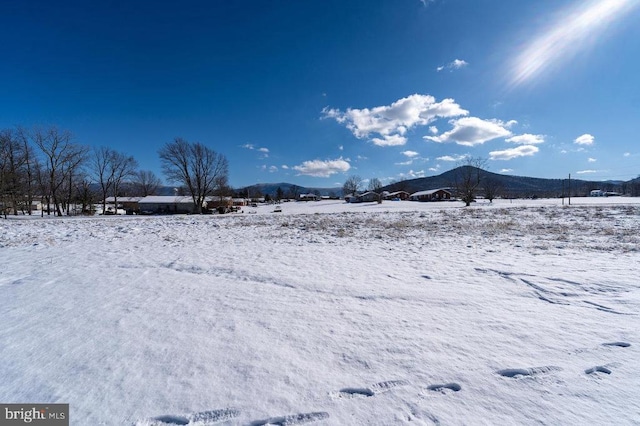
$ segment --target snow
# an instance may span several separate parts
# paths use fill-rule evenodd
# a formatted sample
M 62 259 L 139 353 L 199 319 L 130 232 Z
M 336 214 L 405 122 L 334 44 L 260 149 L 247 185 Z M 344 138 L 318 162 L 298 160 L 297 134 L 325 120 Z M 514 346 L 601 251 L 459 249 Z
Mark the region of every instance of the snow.
M 481 201 L 466 209 L 456 202 L 434 203 L 398 202 L 351 204 L 335 201 L 281 203 L 282 213 L 273 213 L 274 205 L 245 208 L 245 214 L 194 216 L 111 216 L 87 218 L 11 218 L 0 223 L 0 402 L 69 403 L 72 425 L 231 424 L 369 424 L 635 424 L 640 418 L 640 233 L 640 199 L 617 197 L 564 200 L 510 200 Z

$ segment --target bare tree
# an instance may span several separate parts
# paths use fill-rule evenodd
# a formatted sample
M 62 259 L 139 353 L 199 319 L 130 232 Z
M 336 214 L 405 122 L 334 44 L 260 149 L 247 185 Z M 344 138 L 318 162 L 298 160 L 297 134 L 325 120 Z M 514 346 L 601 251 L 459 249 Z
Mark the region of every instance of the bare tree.
M 383 186 L 381 181 L 377 178 L 372 178 L 369 182 L 368 186 L 368 190 L 377 194 L 378 194 L 378 203 L 382 203 L 382 192 L 381 190 Z
M 356 175 L 352 175 L 344 182 L 342 190 L 344 196 L 351 195 L 355 195 L 359 192 L 362 185 L 362 178 Z
M 95 179 L 100 187 L 102 202 L 102 214 L 105 214 L 106 210 L 106 200 L 113 184 L 110 165 L 112 149 L 105 147 L 102 147 L 94 149 L 91 168 Z
M 154 172 L 146 170 L 141 170 L 136 173 L 133 181 L 134 185 L 134 190 L 137 195 L 145 197 L 151 195 L 156 195 L 162 183 L 161 179 L 156 176 Z
M 475 200 L 476 192 L 482 181 L 482 177 L 483 167 L 486 167 L 486 160 L 482 158 L 467 158 L 464 162 L 460 164 L 455 173 L 453 186 L 458 197 L 468 206 Z
M 24 161 L 24 157 L 22 151 L 22 146 L 16 139 L 15 132 L 11 129 L 5 129 L 0 132 L 0 201 L 2 204 L 4 214 L 6 219 L 7 211 L 12 211 L 17 216 L 19 200 L 21 193 L 22 168 Z
M 288 194 L 288 198 L 291 199 L 295 200 L 298 199 L 299 195 L 301 194 L 302 188 L 296 185 L 292 185 L 289 187 Z
M 201 213 L 206 196 L 212 195 L 222 181 L 226 181 L 228 174 L 228 162 L 226 157 L 199 143 L 191 143 L 181 138 L 177 138 L 172 142 L 168 143 L 158 151 L 162 164 L 163 171 L 168 180 L 186 186 L 194 202 L 196 212 Z
M 498 180 L 494 178 L 486 178 L 483 183 L 484 193 L 484 197 L 490 201 L 490 203 L 497 197 L 502 190 L 502 186 Z
M 39 129 L 34 130 L 31 135 L 36 146 L 41 150 L 44 157 L 44 161 L 42 165 L 42 170 L 47 192 L 47 198 L 53 201 L 56 212 L 58 216 L 62 216 L 62 212 L 61 205 L 63 201 L 64 193 L 64 186 L 70 179 L 70 178 L 86 159 L 87 148 L 73 143 L 71 132 L 58 130 L 56 127 L 51 127 L 45 130 Z
M 110 148 L 105 147 L 101 147 L 94 150 L 92 166 L 94 176 L 100 187 L 102 195 L 102 213 L 106 213 L 106 200 L 110 193 L 113 195 L 117 211 L 117 198 L 120 194 L 122 186 L 130 179 L 134 177 L 137 166 L 137 161 L 131 156 L 116 151 Z
M 120 194 L 119 194 L 122 187 L 127 181 L 135 175 L 138 164 L 134 157 L 114 151 L 112 154 L 111 165 L 113 188 L 114 202 L 117 213 L 117 199 Z

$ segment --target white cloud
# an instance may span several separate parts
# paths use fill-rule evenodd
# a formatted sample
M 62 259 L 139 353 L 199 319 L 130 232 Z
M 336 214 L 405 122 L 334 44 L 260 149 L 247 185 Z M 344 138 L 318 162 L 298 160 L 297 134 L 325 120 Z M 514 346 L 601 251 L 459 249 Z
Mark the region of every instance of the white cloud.
M 324 108 L 322 112 L 324 118 L 331 118 L 344 125 L 359 139 L 369 138 L 371 134 L 374 135 L 373 143 L 380 146 L 392 146 L 406 143 L 405 133 L 413 127 L 428 125 L 438 118 L 449 118 L 467 115 L 468 111 L 464 110 L 452 99 L 444 99 L 438 103 L 433 96 L 427 95 L 414 94 L 396 101 L 390 105 L 359 109 L 348 108 L 345 113 L 338 109 Z
M 513 169 L 508 168 L 504 168 L 500 170 L 500 173 L 509 173 L 513 172 Z
M 595 170 L 583 170 L 575 172 L 578 174 L 591 174 L 596 173 L 599 171 Z
M 341 145 L 337 148 L 341 151 L 345 150 L 344 149 L 344 146 L 342 145 Z
M 461 161 L 468 157 L 468 155 L 464 154 L 460 155 L 447 155 L 435 158 L 437 159 L 435 160 L 450 162 L 456 162 Z
M 451 71 L 463 68 L 469 65 L 465 60 L 457 59 L 456 59 L 451 62 L 445 65 L 440 66 L 435 69 L 439 72 L 445 69 L 447 69 Z
M 589 146 L 593 144 L 595 140 L 594 136 L 593 136 L 589 134 L 583 134 L 575 139 L 573 143 L 580 145 L 585 145 Z
M 281 168 L 285 170 L 288 170 L 289 168 L 289 166 L 287 165 L 281 165 Z
M 272 166 L 269 167 L 269 172 L 272 173 L 276 172 L 278 171 L 278 167 L 272 165 Z
M 429 132 L 435 135 L 438 134 L 439 131 L 437 127 L 435 126 L 429 126 Z
M 429 171 L 434 172 L 438 172 L 440 170 L 440 166 L 439 164 L 434 167 L 430 167 L 429 170 Z
M 593 163 L 597 161 L 597 159 L 593 158 L 588 158 L 588 162 L 591 163 Z
M 517 135 L 505 140 L 508 142 L 525 145 L 533 145 L 540 144 L 544 143 L 544 135 L 535 135 L 526 133 L 528 134 Z
M 351 167 L 349 163 L 340 157 L 339 159 L 333 160 L 315 160 L 305 161 L 300 165 L 294 166 L 293 169 L 299 172 L 300 175 L 305 175 L 317 177 L 329 177 L 334 174 L 341 173 L 348 171 Z
M 506 128 L 508 124 L 498 120 L 485 120 L 475 117 L 466 117 L 449 121 L 455 128 L 438 136 L 423 136 L 424 139 L 439 143 L 454 142 L 460 145 L 469 146 L 475 146 L 497 138 L 510 136 L 513 134 Z
M 622 155 L 625 157 L 630 157 L 631 155 L 631 153 L 630 152 L 626 152 Z
M 371 140 L 375 145 L 380 146 L 400 146 L 406 144 L 407 138 L 403 136 L 397 135 L 385 135 L 381 138 L 372 138 Z
M 413 159 L 409 159 L 409 160 L 402 162 L 398 162 L 394 163 L 394 165 L 405 166 L 413 164 L 414 160 Z
M 257 146 L 253 144 L 248 143 L 240 146 L 242 148 L 250 150 L 256 150 L 261 153 L 261 158 L 268 158 L 269 149 L 267 148 L 261 147 L 257 147 Z
M 535 154 L 539 151 L 539 148 L 533 145 L 523 145 L 515 148 L 498 151 L 493 151 L 489 153 L 491 160 L 509 160 L 520 157 L 527 156 L 531 156 Z
M 425 175 L 425 171 L 423 170 L 416 171 L 412 170 L 410 170 L 406 173 L 401 173 L 398 175 L 402 178 L 417 178 L 424 177 Z
M 407 150 L 400 153 L 402 154 L 409 158 L 418 156 L 419 154 L 418 152 L 414 151 Z

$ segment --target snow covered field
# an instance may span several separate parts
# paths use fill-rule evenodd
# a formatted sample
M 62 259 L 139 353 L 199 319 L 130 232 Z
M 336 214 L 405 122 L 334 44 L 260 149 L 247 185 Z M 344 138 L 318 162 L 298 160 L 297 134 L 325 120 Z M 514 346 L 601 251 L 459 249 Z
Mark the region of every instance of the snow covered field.
M 640 199 L 611 198 L 605 199 L 572 199 L 571 207 L 554 200 L 478 202 L 468 209 L 458 204 L 396 202 L 348 205 L 338 201 L 282 204 L 283 213 L 273 213 L 273 206 L 261 206 L 236 215 L 67 218 L 11 218 L 0 223 L 0 402 L 69 403 L 72 425 L 231 424 L 247 425 L 278 424 L 376 425 L 409 424 L 639 424 L 640 413 Z

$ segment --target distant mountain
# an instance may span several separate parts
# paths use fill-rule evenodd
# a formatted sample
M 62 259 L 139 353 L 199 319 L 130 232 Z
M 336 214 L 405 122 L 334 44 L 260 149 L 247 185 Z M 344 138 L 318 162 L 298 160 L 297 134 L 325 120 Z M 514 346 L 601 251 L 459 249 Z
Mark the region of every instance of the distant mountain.
M 568 179 L 551 179 L 499 174 L 480 169 L 481 176 L 484 182 L 491 181 L 492 185 L 500 188 L 500 195 L 514 198 L 533 197 L 557 197 L 569 195 L 569 184 L 571 189 L 571 196 L 587 196 L 591 190 L 598 189 L 605 191 L 611 191 L 636 196 L 640 196 L 640 177 L 627 181 L 592 181 L 571 178 L 570 184 Z M 279 187 L 285 196 L 297 195 L 307 193 L 312 193 L 324 196 L 342 196 L 342 187 L 307 187 L 285 182 L 277 183 L 262 183 L 234 189 L 234 194 L 246 196 L 267 195 L 274 197 Z M 381 190 L 392 192 L 401 190 L 411 193 L 424 190 L 455 187 L 456 178 L 464 169 L 472 166 L 460 166 L 436 176 L 425 177 L 401 181 L 385 186 Z M 173 186 L 164 186 L 158 189 L 159 195 L 175 195 L 175 190 Z
M 236 189 L 235 193 L 248 193 L 250 197 L 254 194 L 259 194 L 263 195 L 275 196 L 279 188 L 281 189 L 284 195 L 291 194 L 299 195 L 300 194 L 311 193 L 318 194 L 322 196 L 336 196 L 340 197 L 342 194 L 342 189 L 334 187 L 328 188 L 324 187 L 306 187 L 284 182 L 278 183 L 262 183 Z
M 550 179 L 508 175 L 499 174 L 480 169 L 481 178 L 483 182 L 489 181 L 495 186 L 499 187 L 502 196 L 517 197 L 559 197 L 563 195 L 569 195 L 569 187 L 571 196 L 581 196 L 588 195 L 591 190 L 596 189 L 607 191 L 621 191 L 623 183 L 592 181 L 573 179 Z M 384 187 L 383 189 L 391 192 L 402 190 L 411 193 L 423 190 L 455 187 L 456 177 L 461 176 L 465 169 L 473 166 L 462 166 L 435 176 L 420 178 L 398 182 Z

